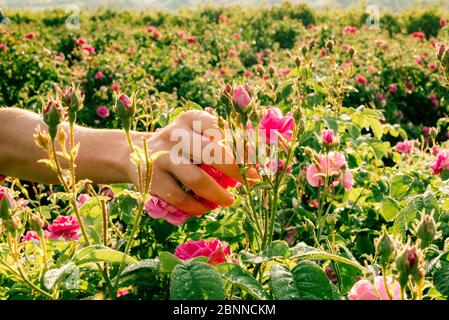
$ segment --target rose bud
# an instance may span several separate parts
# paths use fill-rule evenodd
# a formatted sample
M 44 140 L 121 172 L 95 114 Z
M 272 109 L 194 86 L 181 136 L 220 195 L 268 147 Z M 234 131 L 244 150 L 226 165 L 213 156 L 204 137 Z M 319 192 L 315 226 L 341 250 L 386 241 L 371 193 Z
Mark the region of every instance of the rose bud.
M 52 140 L 56 138 L 57 133 L 57 129 L 62 120 L 63 109 L 60 102 L 50 99 L 48 103 L 43 112 L 43 121 L 48 125 L 49 129 L 49 133 Z
M 233 98 L 234 101 L 241 110 L 245 110 L 249 106 L 252 101 L 252 100 L 247 91 L 243 86 L 238 86 L 238 87 L 234 89 Z
M 376 249 L 377 255 L 379 258 L 380 264 L 385 267 L 386 267 L 388 263 L 392 261 L 395 257 L 396 253 L 396 249 L 394 245 L 393 241 L 386 231 L 384 227 L 383 232 L 383 233 L 379 240 L 378 240 Z
M 66 107 L 69 111 L 69 115 L 70 117 L 70 113 L 74 113 L 81 110 L 83 106 L 83 102 L 84 98 L 81 92 L 78 88 L 73 87 L 69 87 L 64 89 L 59 89 L 58 94 L 59 92 L 59 97 L 64 107 Z
M 428 247 L 437 236 L 438 234 L 437 230 L 438 226 L 435 222 L 434 218 L 433 217 L 433 213 L 430 215 L 426 215 L 424 211 L 421 214 L 421 220 L 418 224 L 416 228 L 416 235 L 420 240 L 420 248 L 424 249 L 424 248 Z
M 122 93 L 117 98 L 114 110 L 121 119 L 123 123 L 124 129 L 129 132 L 130 126 L 130 120 L 134 114 L 135 110 L 134 99 L 127 96 L 126 94 Z
M 442 43 L 441 43 L 439 48 L 437 56 L 440 61 L 442 61 L 442 58 L 446 50 L 446 45 Z
M 334 134 L 334 131 L 331 129 L 327 130 L 323 130 L 322 132 L 322 136 L 321 139 L 323 144 L 328 146 L 334 144 L 336 141 Z

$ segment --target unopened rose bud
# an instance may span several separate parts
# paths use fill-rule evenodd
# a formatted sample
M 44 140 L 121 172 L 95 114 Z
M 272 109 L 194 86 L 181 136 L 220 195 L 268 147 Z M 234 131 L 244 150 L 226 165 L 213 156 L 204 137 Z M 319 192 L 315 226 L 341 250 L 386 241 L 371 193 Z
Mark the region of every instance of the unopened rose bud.
M 334 135 L 334 131 L 331 129 L 327 129 L 329 130 L 324 130 L 322 131 L 322 135 L 321 140 L 324 145 L 329 145 L 327 146 L 334 144 L 336 140 Z
M 229 84 L 228 83 L 225 87 L 225 88 L 224 92 L 228 95 L 230 95 L 232 92 L 232 86 Z
M 75 113 L 81 110 L 83 106 L 83 102 L 84 98 L 81 92 L 78 88 L 73 87 L 69 87 L 64 89 L 59 89 L 58 94 L 59 92 L 59 97 L 64 107 L 68 108 L 69 114 L 71 113 Z
M 349 50 L 349 54 L 351 58 L 354 57 L 355 53 L 356 55 L 356 51 L 352 46 Z
M 63 110 L 61 105 L 59 101 L 57 101 L 50 99 L 48 103 L 43 112 L 43 118 L 44 122 L 48 125 L 49 129 L 49 133 L 52 140 L 55 140 L 57 132 L 58 127 L 62 120 Z
M 134 98 L 129 98 L 126 94 L 122 93 L 117 98 L 114 110 L 115 110 L 116 114 L 120 117 L 123 123 L 124 129 L 127 131 L 129 131 L 131 123 L 131 119 L 133 116 L 135 112 L 135 107 Z
M 406 285 L 408 278 L 410 275 L 417 279 L 421 279 L 421 275 L 424 273 L 421 267 L 421 262 L 422 258 L 420 252 L 416 246 L 411 247 L 411 248 L 407 245 L 406 247 L 398 257 L 396 260 L 396 267 L 400 274 L 399 278 L 402 288 Z
M 17 218 L 10 217 L 10 218 L 5 220 L 5 229 L 9 232 L 13 234 L 15 234 L 19 228 L 20 226 L 19 222 Z
M 240 110 L 244 110 L 247 109 L 250 104 L 251 104 L 252 100 L 246 89 L 242 86 L 238 86 L 238 87 L 234 89 L 233 98 L 234 101 L 240 109 Z
M 10 207 L 11 209 L 10 197 L 8 189 L 1 187 L 0 188 L 0 218 L 3 220 L 5 220 L 9 218 L 10 216 Z
M 382 234 L 377 243 L 376 249 L 377 255 L 379 258 L 380 264 L 385 267 L 386 267 L 388 263 L 392 261 L 395 257 L 396 253 L 396 249 L 393 241 L 386 231 L 385 227 Z
M 273 77 L 276 71 L 274 67 L 272 66 L 270 66 L 269 69 L 269 73 L 271 77 Z
M 328 48 L 330 52 L 332 52 L 334 47 L 334 41 L 332 40 L 327 40 L 325 43 L 326 48 Z
M 315 39 L 311 39 L 309 42 L 309 49 L 312 50 L 314 48 L 316 44 L 316 40 Z
M 425 212 L 422 212 L 421 216 L 421 220 L 418 224 L 416 228 L 416 235 L 420 240 L 420 246 L 422 249 L 428 247 L 436 237 L 438 232 L 437 231 L 437 225 L 433 217 L 433 213 L 430 215 L 425 214 Z
M 295 62 L 295 63 L 298 68 L 302 65 L 302 61 L 300 57 L 296 57 Z
M 50 136 L 46 133 L 41 132 L 40 127 L 37 130 L 36 134 L 34 136 L 36 144 L 40 147 L 46 150 L 48 148 L 50 140 Z
M 301 49 L 302 54 L 305 56 L 307 54 L 308 48 L 309 47 L 303 46 Z

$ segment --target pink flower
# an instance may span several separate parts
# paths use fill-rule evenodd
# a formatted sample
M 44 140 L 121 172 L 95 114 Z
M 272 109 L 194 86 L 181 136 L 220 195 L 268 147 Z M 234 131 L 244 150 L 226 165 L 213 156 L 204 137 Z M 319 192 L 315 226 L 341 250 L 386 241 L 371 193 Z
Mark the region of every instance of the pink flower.
M 365 279 L 359 281 L 355 284 L 351 290 L 348 295 L 349 300 L 390 300 L 389 296 L 386 290 L 387 285 L 393 300 L 401 300 L 401 288 L 398 282 L 393 281 L 390 276 L 387 280 L 387 284 L 385 284 L 382 276 L 376 276 L 374 280 L 374 285 L 369 281 Z
M 252 100 L 244 86 L 238 86 L 238 87 L 234 89 L 233 98 L 234 102 L 242 109 L 246 109 L 252 101 Z
M 227 54 L 229 58 L 233 58 L 237 56 L 237 52 L 236 51 L 231 49 L 231 50 L 228 51 L 228 54 Z
M 446 25 L 446 19 L 442 17 L 443 18 L 440 18 L 439 22 L 441 27 L 445 27 Z
M 127 109 L 130 109 L 132 104 L 132 102 L 131 100 L 126 94 L 122 93 L 118 98 L 118 100 L 122 102 L 123 106 Z
M 87 202 L 92 198 L 87 194 L 83 193 L 78 196 L 77 203 L 77 207 L 80 208 Z
M 320 56 L 323 57 L 324 57 L 328 55 L 328 50 L 326 48 L 322 48 L 320 51 Z
M 7 45 L 3 44 L 0 44 L 0 51 L 7 51 L 9 49 Z
M 434 155 L 438 155 L 439 152 L 440 154 L 440 148 L 437 146 L 433 146 L 432 148 L 432 152 Z
M 231 254 L 230 248 L 228 243 L 220 241 L 220 240 L 216 238 L 210 241 L 200 240 L 196 241 L 190 240 L 189 242 L 179 245 L 175 250 L 174 255 L 180 259 L 184 260 L 188 260 L 196 257 L 203 256 L 208 258 L 208 263 L 212 265 L 217 265 L 223 263 L 227 261 L 227 257 Z
M 324 186 L 325 176 L 333 178 L 331 182 L 334 187 L 341 183 L 345 189 L 351 189 L 353 185 L 353 179 L 352 175 L 350 171 L 346 169 L 347 165 L 345 157 L 342 153 L 338 152 L 330 152 L 327 156 L 327 159 L 325 155 L 319 157 L 319 165 L 315 164 L 311 164 L 306 170 L 306 178 L 309 184 L 313 187 L 319 187 Z
M 76 44 L 82 46 L 80 45 L 84 45 L 88 43 L 87 39 L 83 37 L 80 37 L 75 40 Z
M 315 28 L 314 24 L 310 23 L 307 25 L 307 29 L 309 30 L 311 30 L 315 29 Z
M 96 53 L 95 48 L 92 47 L 92 46 L 85 44 L 87 45 L 83 45 L 82 50 L 87 52 L 92 55 L 95 55 Z
M 179 226 L 183 224 L 187 220 L 188 216 L 186 214 L 175 207 L 169 204 L 160 198 L 153 196 L 150 200 L 145 203 L 145 210 L 149 216 L 155 219 L 164 219 L 171 224 Z
M 30 33 L 26 33 L 23 37 L 23 39 L 28 40 L 34 40 L 36 38 L 37 34 L 34 32 L 28 32 Z
M 183 39 L 186 39 L 187 37 L 187 36 L 186 32 L 185 32 L 181 30 L 176 32 L 177 36 Z
M 280 69 L 278 74 L 283 77 L 284 77 L 290 74 L 292 70 L 291 68 L 287 67 L 282 69 Z
M 50 232 L 49 239 L 56 240 L 62 236 L 66 240 L 78 240 L 79 238 L 78 234 L 80 227 L 78 221 L 74 215 L 68 216 L 60 216 L 53 221 L 53 224 L 48 227 L 48 231 Z
M 384 40 L 380 39 L 376 39 L 378 40 L 375 40 L 375 45 L 378 47 L 384 48 L 388 46 L 388 43 Z
M 125 289 L 121 289 L 123 290 L 118 290 L 117 293 L 117 298 L 119 298 L 129 294 L 129 290 Z
M 331 129 L 327 130 L 323 130 L 322 132 L 322 136 L 321 139 L 322 143 L 326 145 L 330 145 L 336 142 L 335 141 L 334 131 Z
M 101 79 L 105 77 L 104 73 L 102 71 L 98 71 L 95 75 L 95 80 L 97 80 Z
M 368 80 L 362 75 L 357 75 L 356 78 L 357 83 L 361 84 L 359 85 L 367 86 L 368 84 Z
M 309 204 L 311 207 L 318 208 L 319 205 L 317 200 L 316 199 L 312 199 L 314 200 L 311 200 Z
M 414 147 L 414 141 L 405 140 L 401 142 L 398 142 L 395 147 L 395 151 L 401 153 L 410 153 L 413 151 Z
M 357 33 L 358 29 L 356 27 L 350 26 L 346 26 L 343 31 L 344 34 L 353 34 Z
M 152 34 L 153 38 L 156 40 L 160 40 L 162 37 L 161 33 L 157 30 L 155 30 Z
M 428 68 L 433 71 L 437 70 L 437 68 L 438 68 L 436 64 L 432 62 L 429 62 L 428 64 Z
M 449 169 L 449 151 L 445 150 L 441 151 L 437 154 L 437 155 L 432 161 L 430 165 L 430 168 L 433 174 L 436 175 L 440 174 L 443 170 L 448 169 Z
M 11 209 L 15 209 L 17 204 L 16 203 L 13 196 L 9 191 L 8 189 L 1 187 L 0 188 L 0 207 L 3 201 L 8 201 L 9 206 Z
M 157 30 L 156 27 L 155 27 L 151 25 L 147 28 L 147 32 L 150 33 L 152 33 Z
M 414 57 L 415 59 L 415 63 L 420 66 L 423 66 L 424 65 L 424 61 L 422 57 L 420 56 L 416 56 Z
M 407 91 L 409 92 L 407 93 L 412 93 L 414 89 L 414 85 L 410 83 L 409 82 L 406 86 Z
M 412 34 L 413 38 L 420 40 L 426 39 L 425 38 L 426 36 L 424 32 L 413 32 Z
M 118 92 L 120 89 L 120 85 L 118 83 L 114 82 L 111 84 L 111 90 L 114 92 Z
M 195 36 L 188 36 L 187 38 L 187 42 L 191 44 L 197 43 L 196 42 L 197 40 Z
M 266 142 L 270 144 L 273 143 L 277 143 L 278 135 L 282 135 L 289 143 L 291 141 L 293 132 L 294 125 L 294 121 L 293 117 L 289 114 L 283 116 L 282 112 L 278 108 L 274 107 L 267 110 L 260 123 L 260 129 L 265 131 Z
M 424 126 L 423 129 L 423 133 L 424 135 L 428 135 L 430 132 L 430 128 L 428 126 Z
M 24 243 L 22 242 L 36 241 L 40 241 L 39 235 L 38 235 L 36 231 L 27 231 L 25 235 L 23 237 L 21 242 Z M 43 234 L 44 238 L 48 238 L 49 234 L 50 233 L 46 230 L 44 230 Z
M 390 93 L 396 93 L 398 89 L 398 87 L 396 83 L 392 83 L 394 84 L 390 84 L 389 89 Z
M 251 78 L 253 75 L 251 71 L 246 70 L 243 75 L 245 78 Z
M 96 111 L 97 115 L 101 118 L 104 119 L 109 117 L 110 116 L 110 112 L 108 108 L 105 106 L 101 106 L 96 109 Z
M 431 101 L 435 107 L 436 108 L 438 108 L 440 105 L 439 98 L 438 100 L 437 96 L 433 93 L 428 96 L 429 100 L 431 100 Z

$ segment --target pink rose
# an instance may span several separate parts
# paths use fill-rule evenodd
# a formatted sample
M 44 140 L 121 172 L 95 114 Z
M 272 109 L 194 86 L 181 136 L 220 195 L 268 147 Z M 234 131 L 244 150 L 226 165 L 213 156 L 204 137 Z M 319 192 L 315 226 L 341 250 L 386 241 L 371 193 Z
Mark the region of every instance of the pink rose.
M 92 198 L 87 194 L 83 193 L 78 196 L 77 203 L 77 207 L 80 208 L 87 202 Z
M 39 236 L 36 231 L 27 231 L 25 235 L 23 237 L 21 242 L 28 242 L 33 240 L 37 241 L 41 241 L 40 240 Z M 49 234 L 50 233 L 46 230 L 44 230 L 43 234 L 44 238 L 48 238 Z
M 368 84 L 368 80 L 366 79 L 367 78 L 361 75 L 359 75 L 357 76 L 356 77 L 357 84 L 358 82 L 360 85 L 367 86 Z
M 392 83 L 394 84 L 390 84 L 389 89 L 390 93 L 396 93 L 398 89 L 398 87 L 396 83 Z
M 14 209 L 15 209 L 17 205 L 12 194 L 10 193 L 8 189 L 1 187 L 0 188 L 0 207 L 2 206 L 2 202 L 4 201 L 8 201 L 9 208 Z
M 323 57 L 324 57 L 328 55 L 328 50 L 326 48 L 322 48 L 320 51 L 320 56 Z
M 428 68 L 433 71 L 437 70 L 437 68 L 438 68 L 436 64 L 432 62 L 429 62 L 428 64 Z
M 438 155 L 439 151 L 440 153 L 440 148 L 437 146 L 433 146 L 432 148 L 432 152 L 434 155 Z
M 0 51 L 7 51 L 8 50 L 8 46 L 4 44 L 0 44 Z
M 131 108 L 132 102 L 130 98 L 125 94 L 122 93 L 118 98 L 118 99 L 123 105 L 126 109 L 130 109 Z
M 92 55 L 95 55 L 96 53 L 95 48 L 91 46 L 86 44 L 87 45 L 84 45 L 82 46 L 82 50 L 87 52 Z
M 120 85 L 118 83 L 114 82 L 111 84 L 111 90 L 114 92 L 118 92 L 120 89 Z
M 53 221 L 53 224 L 48 227 L 48 231 L 50 232 L 49 239 L 55 240 L 63 236 L 65 240 L 78 240 L 79 238 L 78 234 L 80 227 L 78 221 L 74 215 L 68 216 L 60 216 Z
M 289 114 L 283 116 L 282 112 L 278 108 L 274 107 L 267 110 L 260 123 L 260 129 L 265 132 L 266 142 L 270 144 L 273 143 L 277 143 L 278 135 L 282 135 L 289 143 L 292 139 L 294 125 L 294 121 L 293 117 Z
M 184 224 L 188 217 L 184 212 L 169 204 L 160 198 L 153 196 L 150 200 L 145 203 L 145 210 L 149 216 L 155 219 L 164 219 L 171 224 L 178 226 Z
M 358 29 L 355 27 L 351 26 L 347 26 L 343 29 L 343 33 L 346 34 L 353 34 L 357 33 Z
M 75 40 L 75 41 L 77 45 L 84 45 L 88 43 L 87 39 L 83 37 L 80 37 Z
M 23 37 L 23 39 L 28 40 L 34 40 L 36 38 L 37 34 L 34 32 L 28 32 L 30 33 L 26 33 Z
M 436 175 L 440 174 L 444 169 L 449 169 L 449 151 L 445 150 L 441 150 L 437 155 L 432 161 L 430 165 L 430 169 L 431 169 L 433 174 Z
M 382 276 L 376 276 L 374 280 L 374 285 L 369 281 L 365 279 L 358 281 L 352 288 L 348 295 L 349 300 L 390 300 L 386 287 L 387 285 L 389 291 L 392 296 L 392 300 L 401 300 L 401 288 L 398 282 L 393 281 L 390 276 L 387 280 L 387 284 L 385 284 Z
M 414 147 L 414 141 L 405 140 L 401 142 L 398 142 L 395 147 L 395 151 L 401 153 L 410 153 L 413 151 Z
M 414 89 L 414 85 L 410 83 L 409 82 L 406 86 L 407 91 L 409 92 L 407 93 L 412 93 Z
M 441 27 L 445 27 L 446 25 L 446 19 L 444 18 L 440 18 L 439 22 Z
M 227 55 L 229 56 L 227 57 L 233 58 L 237 56 L 237 52 L 236 51 L 231 49 L 232 50 L 229 50 Z
M 195 36 L 188 36 L 187 38 L 187 42 L 191 44 L 197 43 L 196 42 L 197 40 Z
M 428 97 L 430 101 L 431 101 L 435 108 L 438 108 L 440 105 L 439 98 L 438 100 L 437 96 L 433 93 L 428 96 Z
M 117 293 L 117 298 L 119 298 L 129 294 L 129 290 L 125 289 L 121 289 L 123 290 L 118 290 Z
M 281 159 L 279 162 L 275 160 L 267 161 L 267 163 L 265 165 L 265 169 L 273 176 L 277 174 L 279 172 L 277 171 L 283 172 L 284 170 L 285 165 L 285 161 Z M 291 167 L 289 167 L 286 169 L 286 173 L 291 173 Z
M 426 39 L 425 38 L 426 36 L 424 32 L 413 32 L 412 34 L 413 38 L 420 40 Z
M 97 80 L 101 79 L 105 77 L 104 73 L 102 71 L 98 71 L 95 75 L 95 80 Z
M 346 169 L 347 165 L 345 157 L 342 153 L 338 152 L 329 152 L 326 158 L 325 154 L 319 158 L 319 165 L 315 164 L 311 164 L 306 170 L 306 178 L 309 184 L 313 187 L 319 187 L 324 186 L 325 176 L 330 177 L 334 180 L 331 182 L 332 186 L 336 186 L 341 183 L 345 189 L 351 189 L 353 185 L 353 179 L 352 175 L 350 171 Z
M 97 115 L 101 118 L 104 119 L 110 116 L 110 112 L 108 108 L 105 106 L 101 106 L 96 109 L 96 111 Z
M 322 132 L 322 136 L 321 139 L 322 143 L 326 145 L 330 145 L 336 142 L 335 141 L 334 131 L 331 129 L 327 130 L 323 130 Z
M 208 263 L 212 265 L 217 265 L 226 262 L 228 257 L 231 253 L 229 245 L 225 242 L 220 241 L 220 240 L 216 238 L 210 241 L 200 240 L 196 241 L 190 240 L 189 242 L 179 245 L 175 250 L 174 255 L 180 259 L 185 260 L 191 259 L 196 257 L 203 256 L 208 258 Z
M 234 89 L 233 98 L 234 102 L 242 109 L 246 109 L 252 101 L 252 100 L 245 88 L 246 87 L 240 86 L 239 86 Z

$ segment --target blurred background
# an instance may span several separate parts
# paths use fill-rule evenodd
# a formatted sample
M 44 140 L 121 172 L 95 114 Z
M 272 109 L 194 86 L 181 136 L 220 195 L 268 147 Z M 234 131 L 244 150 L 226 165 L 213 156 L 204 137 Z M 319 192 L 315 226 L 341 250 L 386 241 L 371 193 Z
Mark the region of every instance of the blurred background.
M 89 1 L 83 0 L 0 0 L 0 8 L 18 8 L 45 9 L 59 7 L 65 7 L 69 5 L 76 5 L 87 9 L 112 8 L 117 9 L 152 10 L 176 10 L 183 7 L 188 7 L 190 8 L 209 4 L 224 5 L 233 5 L 238 4 L 242 5 L 261 6 L 280 4 L 284 0 L 187 0 L 93 0 Z M 449 0 L 419 0 L 415 1 L 405 0 L 372 0 L 368 1 L 352 0 L 298 0 L 300 1 L 289 1 L 295 3 L 306 3 L 313 7 L 326 9 L 335 7 L 346 8 L 356 5 L 375 5 L 383 9 L 388 9 L 394 11 L 399 11 L 403 9 L 418 5 L 430 5 L 435 4 L 449 7 Z

